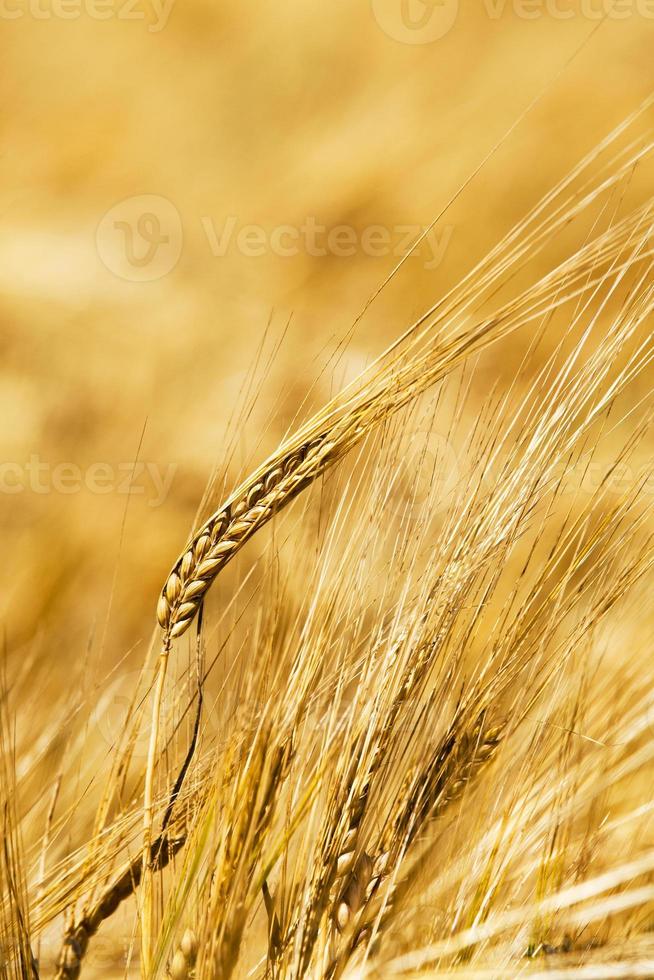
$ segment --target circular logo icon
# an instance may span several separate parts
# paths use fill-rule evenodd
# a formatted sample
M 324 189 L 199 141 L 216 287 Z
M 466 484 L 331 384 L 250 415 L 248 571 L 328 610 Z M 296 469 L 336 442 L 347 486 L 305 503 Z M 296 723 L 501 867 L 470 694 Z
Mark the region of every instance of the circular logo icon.
M 154 678 L 152 671 L 140 686 L 141 672 L 136 670 L 120 674 L 112 679 L 98 698 L 93 713 L 93 719 L 100 734 L 109 747 L 113 747 L 124 733 L 128 720 L 134 694 L 137 689 L 142 690 L 145 701 L 149 701 L 148 691 Z M 134 755 L 138 757 L 147 756 L 149 735 L 148 725 L 144 723 L 140 727 L 134 747 Z
M 433 514 L 441 512 L 451 504 L 460 476 L 460 467 L 458 457 L 450 441 L 438 432 L 418 430 L 412 438 L 407 452 L 400 463 L 400 472 L 395 482 L 392 496 L 393 508 L 399 519 L 405 519 L 414 515 L 420 518 L 426 509 Z
M 155 195 L 142 195 L 126 199 L 118 203 L 105 213 L 96 230 L 96 245 L 99 257 L 108 270 L 118 277 L 131 282 L 145 282 L 159 279 L 168 274 L 176 266 L 181 253 L 183 238 L 181 217 L 175 206 L 166 198 Z
M 442 38 L 452 29 L 458 16 L 459 0 L 371 0 L 373 13 L 378 24 L 389 37 L 402 43 L 415 45 L 431 43 Z
M 100 735 L 110 748 L 113 748 L 124 733 L 129 719 L 135 691 L 141 692 L 139 702 L 145 705 L 145 716 L 139 728 L 133 750 L 134 758 L 147 758 L 149 743 L 149 712 L 155 676 L 154 671 L 143 677 L 140 670 L 126 672 L 112 679 L 98 698 L 92 715 L 93 721 Z M 204 698 L 200 731 L 216 731 L 214 712 L 210 699 Z M 195 717 L 196 701 L 190 709 L 189 715 L 191 726 Z

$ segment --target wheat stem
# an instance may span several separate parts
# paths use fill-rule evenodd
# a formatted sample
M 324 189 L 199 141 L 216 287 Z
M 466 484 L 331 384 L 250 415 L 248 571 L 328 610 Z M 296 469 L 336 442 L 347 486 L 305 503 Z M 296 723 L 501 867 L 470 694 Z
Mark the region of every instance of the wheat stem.
M 145 979 L 149 974 L 151 962 L 153 906 L 153 870 L 151 864 L 151 849 L 153 814 L 154 779 L 163 695 L 170 649 L 170 637 L 166 634 L 159 658 L 157 674 L 152 703 L 152 709 L 144 790 L 143 823 L 142 874 L 143 885 L 141 897 L 141 976 Z
M 125 866 L 122 872 L 106 890 L 91 911 L 84 915 L 80 921 L 67 930 L 58 959 L 55 980 L 77 980 L 80 974 L 82 963 L 91 939 L 97 932 L 101 924 L 113 914 L 122 902 L 134 894 L 142 879 L 143 867 L 142 857 L 140 854 Z M 172 839 L 165 834 L 160 835 L 150 848 L 149 863 L 154 870 L 163 870 L 169 863 L 171 859 L 186 843 L 186 831 L 180 831 Z

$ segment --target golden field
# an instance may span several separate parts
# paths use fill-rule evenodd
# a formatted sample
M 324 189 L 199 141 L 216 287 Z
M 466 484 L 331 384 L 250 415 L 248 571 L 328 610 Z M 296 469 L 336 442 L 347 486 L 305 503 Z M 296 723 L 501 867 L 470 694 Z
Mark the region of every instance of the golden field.
M 7 0 L 0 12 L 3 39 L 0 270 L 2 463 L 1 477 L 5 836 L 17 842 L 3 889 L 3 976 L 30 976 L 10 937 L 23 908 L 41 976 L 52 976 L 63 932 L 110 880 L 121 860 L 139 852 L 153 672 L 160 643 L 155 614 L 159 592 L 189 535 L 263 460 L 459 283 L 591 151 L 650 96 L 653 86 L 654 9 L 645 0 L 458 4 L 392 0 L 353 3 L 119 2 Z M 597 628 L 574 640 L 541 704 L 522 705 L 520 685 L 539 687 L 559 641 L 543 645 L 496 702 L 522 723 L 502 781 L 496 774 L 448 836 L 446 865 L 496 819 L 499 798 L 519 870 L 475 866 L 474 896 L 442 904 L 425 889 L 391 936 L 388 966 L 372 941 L 366 959 L 337 967 L 350 976 L 479 975 L 501 979 L 547 969 L 520 959 L 522 933 L 493 957 L 471 940 L 419 961 L 419 951 L 476 927 L 506 883 L 499 916 L 535 893 L 539 900 L 633 859 L 643 901 L 607 913 L 571 963 L 559 963 L 571 928 L 530 910 L 562 969 L 590 977 L 651 976 L 652 872 L 651 770 L 647 699 L 652 672 L 649 537 L 652 531 L 651 365 L 648 359 L 581 440 L 593 443 L 592 465 L 559 442 L 520 441 L 550 392 L 580 430 L 588 403 L 563 386 L 555 398 L 550 363 L 576 370 L 603 357 L 617 375 L 653 330 L 645 315 L 638 334 L 609 346 L 624 306 L 618 289 L 601 307 L 575 360 L 575 299 L 463 357 L 424 392 L 390 419 L 240 551 L 207 597 L 203 626 L 207 672 L 203 753 L 193 763 L 184 806 L 199 806 L 201 831 L 210 836 L 205 785 L 217 826 L 224 806 L 237 823 L 251 735 L 274 703 L 309 704 L 320 720 L 296 769 L 285 770 L 277 817 L 283 826 L 321 753 L 335 740 L 362 753 L 356 711 L 372 726 L 400 681 L 375 694 L 377 628 L 392 622 L 403 642 L 436 607 L 424 581 L 445 583 L 461 566 L 432 553 L 456 514 L 464 537 L 463 498 L 501 481 L 516 495 L 559 450 L 573 488 L 556 495 L 533 540 L 519 535 L 482 559 L 498 562 L 494 592 L 475 585 L 474 602 L 487 604 L 493 629 L 457 634 L 456 670 L 444 654 L 412 717 L 419 743 L 402 734 L 389 756 L 389 783 L 429 753 L 427 735 L 455 711 L 457 690 L 486 655 L 489 675 L 509 662 L 486 654 L 484 645 L 530 575 L 583 592 L 580 543 L 550 561 L 571 519 L 592 536 L 611 521 L 619 540 L 588 558 L 594 574 L 576 612 L 585 623 L 603 589 L 621 594 Z M 615 146 L 643 158 L 477 300 L 473 275 L 460 330 L 509 301 L 640 206 L 647 220 L 654 168 L 647 154 L 654 109 L 648 104 Z M 174 860 L 152 902 L 159 943 L 149 965 L 138 952 L 144 907 L 131 896 L 92 943 L 82 976 L 139 976 L 170 976 L 188 909 L 208 909 L 201 933 L 207 943 L 222 903 L 199 872 L 183 865 L 178 894 Z M 156 770 L 159 817 L 192 734 L 195 640 L 191 630 L 173 646 L 162 729 L 170 740 Z M 562 791 L 541 814 L 542 837 L 525 848 L 516 787 L 541 777 Z M 236 976 L 334 976 L 320 960 L 261 963 L 244 940 L 229 969 Z M 307 829 L 270 873 L 280 893 L 317 857 Z M 525 466 L 524 483 L 485 465 L 495 424 L 511 467 Z M 306 819 L 315 831 L 341 778 L 333 762 Z M 322 675 L 308 694 L 290 666 L 320 648 Z M 197 976 L 227 977 L 223 934 L 199 965 Z M 247 905 L 252 942 L 266 948 L 265 902 Z M 135 718 L 141 726 L 118 778 L 119 742 Z M 611 148 L 594 169 L 596 183 L 619 166 Z M 586 833 L 587 807 L 616 836 Z M 622 597 L 622 564 L 645 562 Z M 629 742 L 626 723 L 638 727 L 633 757 L 610 755 Z M 622 257 L 642 232 L 645 261 L 648 238 L 640 225 L 619 246 Z M 606 945 L 607 969 L 583 957 Z M 419 500 L 416 526 L 404 524 L 405 507 Z M 639 973 L 625 971 L 634 935 Z M 24 900 L 7 883 L 19 866 Z M 567 804 L 578 792 L 584 803 L 567 821 Z M 424 705 L 443 699 L 435 723 Z M 268 719 L 274 733 L 289 721 L 285 715 Z M 437 478 L 419 470 L 436 456 Z M 236 791 L 220 781 L 233 765 Z M 424 340 L 437 346 L 446 322 Z M 643 268 L 643 305 L 652 272 Z M 487 530 L 509 517 L 498 509 Z M 223 859 L 232 843 L 214 843 Z

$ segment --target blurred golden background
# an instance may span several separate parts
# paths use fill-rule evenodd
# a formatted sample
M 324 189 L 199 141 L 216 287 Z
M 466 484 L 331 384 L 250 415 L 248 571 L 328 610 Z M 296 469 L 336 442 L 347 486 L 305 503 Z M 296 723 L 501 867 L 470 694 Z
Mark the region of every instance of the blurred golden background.
M 122 658 L 137 667 L 151 635 L 158 590 L 196 515 L 207 481 L 216 466 L 230 479 L 275 446 L 308 394 L 316 405 L 366 364 L 455 282 L 585 153 L 651 91 L 654 10 L 647 0 L 621 1 L 599 22 L 609 0 L 454 3 L 417 0 L 207 2 L 203 0 L 3 0 L 0 283 L 2 459 L 2 616 L 9 658 L 45 661 L 53 692 L 67 689 L 70 664 L 88 656 L 97 682 Z M 478 173 L 356 327 L 337 372 L 324 369 L 370 297 L 416 237 L 437 215 L 534 100 L 539 100 Z M 260 379 L 256 404 L 240 425 L 237 450 L 226 466 L 224 433 L 234 411 L 241 413 L 250 370 Z M 498 367 L 510 364 L 511 342 L 498 353 Z M 481 375 L 471 397 L 480 401 L 488 394 Z M 137 456 L 140 462 L 129 492 L 130 468 Z M 267 331 L 266 351 L 257 366 L 257 352 Z

